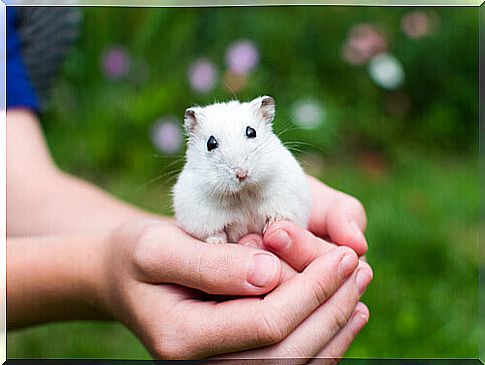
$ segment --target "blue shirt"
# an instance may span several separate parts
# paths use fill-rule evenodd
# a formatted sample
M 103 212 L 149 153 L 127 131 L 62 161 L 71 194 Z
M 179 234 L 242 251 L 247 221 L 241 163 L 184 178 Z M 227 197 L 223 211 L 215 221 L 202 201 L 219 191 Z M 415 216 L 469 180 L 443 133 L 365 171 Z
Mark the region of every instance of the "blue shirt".
M 9 6 L 6 10 L 7 23 L 6 30 L 6 34 L 7 42 L 6 46 L 7 54 L 6 77 L 6 98 L 7 108 L 18 107 L 24 107 L 32 110 L 38 112 L 40 109 L 39 101 L 30 80 L 24 63 L 22 59 L 21 50 L 21 44 L 16 29 L 16 15 L 14 7 Z

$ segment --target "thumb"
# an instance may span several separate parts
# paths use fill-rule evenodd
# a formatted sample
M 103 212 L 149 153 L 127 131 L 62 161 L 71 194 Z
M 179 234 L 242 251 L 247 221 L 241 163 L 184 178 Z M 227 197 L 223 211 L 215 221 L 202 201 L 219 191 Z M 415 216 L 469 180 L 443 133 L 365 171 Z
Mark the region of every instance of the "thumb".
M 355 198 L 348 197 L 339 201 L 333 208 L 332 212 L 327 215 L 327 226 L 328 234 L 333 242 L 339 245 L 344 245 L 353 249 L 360 256 L 365 254 L 368 248 L 368 244 L 364 235 L 365 226 L 367 221 L 365 211 L 361 203 Z
M 172 283 L 200 290 L 210 294 L 229 295 L 259 295 L 267 293 L 275 287 L 280 281 L 281 269 L 280 260 L 273 254 L 264 250 L 257 249 L 236 244 L 211 244 L 194 239 L 172 224 L 146 226 L 140 244 L 143 248 L 140 254 L 135 254 L 136 269 L 143 274 L 143 281 L 159 284 L 164 283 Z

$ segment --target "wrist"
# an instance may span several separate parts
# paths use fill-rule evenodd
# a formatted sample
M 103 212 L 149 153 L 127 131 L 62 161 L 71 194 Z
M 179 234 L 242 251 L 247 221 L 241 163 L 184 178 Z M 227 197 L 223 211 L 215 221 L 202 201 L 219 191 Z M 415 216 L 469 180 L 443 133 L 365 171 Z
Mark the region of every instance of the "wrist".
M 85 308 L 92 308 L 96 319 L 112 319 L 111 311 L 107 303 L 106 294 L 109 290 L 105 268 L 106 254 L 106 248 L 109 243 L 111 235 L 109 232 L 104 234 L 99 234 L 87 238 L 86 243 L 80 253 L 80 259 L 78 260 L 77 271 L 72 279 L 74 283 L 78 283 L 79 287 L 75 292 L 76 297 L 75 300 L 81 303 Z
M 101 235 L 95 236 L 60 236 L 9 238 L 7 245 L 7 289 L 8 327 L 20 327 L 33 324 L 59 320 L 84 319 L 106 319 L 110 318 L 102 305 L 100 293 L 102 286 L 102 252 L 107 237 Z

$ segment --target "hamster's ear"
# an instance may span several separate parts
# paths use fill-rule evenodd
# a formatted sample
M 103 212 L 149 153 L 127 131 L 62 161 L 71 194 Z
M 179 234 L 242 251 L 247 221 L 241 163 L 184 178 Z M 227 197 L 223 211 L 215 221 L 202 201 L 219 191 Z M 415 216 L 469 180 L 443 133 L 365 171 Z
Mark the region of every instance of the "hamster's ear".
M 197 108 L 190 108 L 186 109 L 184 117 L 184 126 L 187 133 L 193 133 L 198 123 L 198 119 L 199 117 L 197 113 Z
M 275 115 L 275 100 L 270 96 L 264 96 L 253 99 L 250 103 L 259 117 L 263 119 L 267 123 L 272 123 Z

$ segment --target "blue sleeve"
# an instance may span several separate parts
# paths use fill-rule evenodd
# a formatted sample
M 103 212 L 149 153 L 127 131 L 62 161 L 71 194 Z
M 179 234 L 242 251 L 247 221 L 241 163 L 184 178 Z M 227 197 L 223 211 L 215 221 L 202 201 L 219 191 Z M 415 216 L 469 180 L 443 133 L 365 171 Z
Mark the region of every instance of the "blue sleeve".
M 18 107 L 23 107 L 28 108 L 36 112 L 40 110 L 37 96 L 27 74 L 27 70 L 23 62 L 21 54 L 21 45 L 15 28 L 16 24 L 16 19 L 15 8 L 9 6 L 6 10 L 7 22 L 6 33 L 7 39 L 7 43 L 6 47 L 7 51 L 6 80 L 6 96 L 7 108 Z

